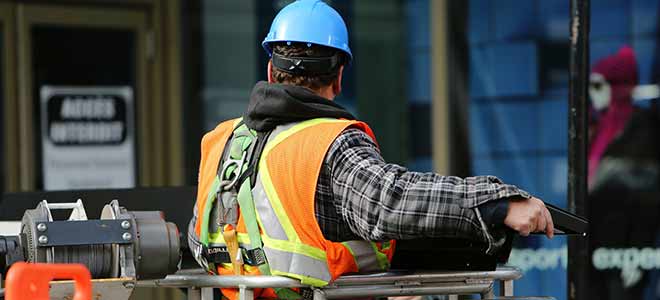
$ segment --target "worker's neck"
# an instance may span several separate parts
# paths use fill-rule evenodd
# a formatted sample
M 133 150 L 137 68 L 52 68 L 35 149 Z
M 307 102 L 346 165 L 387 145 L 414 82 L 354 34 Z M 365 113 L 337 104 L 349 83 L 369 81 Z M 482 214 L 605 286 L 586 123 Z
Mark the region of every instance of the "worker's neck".
M 332 86 L 325 86 L 327 87 L 323 87 L 317 90 L 313 90 L 314 92 L 315 93 L 320 96 L 329 100 L 329 101 L 333 101 L 333 100 L 335 97 L 336 96 L 333 90 Z

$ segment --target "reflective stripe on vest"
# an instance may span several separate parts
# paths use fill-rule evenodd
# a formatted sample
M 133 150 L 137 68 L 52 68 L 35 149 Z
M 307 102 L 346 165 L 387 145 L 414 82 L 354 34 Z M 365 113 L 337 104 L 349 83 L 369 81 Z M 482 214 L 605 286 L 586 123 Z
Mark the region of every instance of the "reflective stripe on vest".
M 383 270 L 379 261 L 378 254 L 384 255 L 379 253 L 373 242 L 361 241 L 345 241 L 347 242 L 342 242 L 350 251 L 354 258 L 359 270 L 362 272 L 370 272 Z
M 280 275 L 299 279 L 301 283 L 316 286 L 325 286 L 332 279 L 325 259 L 321 259 L 313 258 L 304 254 L 289 250 L 287 251 L 282 251 L 266 246 L 265 245 L 264 249 L 269 260 L 271 271 L 273 275 Z
M 293 176 L 289 172 L 292 168 L 277 173 L 269 168 L 279 160 L 269 160 L 271 153 L 283 154 L 276 148 L 282 143 L 306 130 L 322 130 L 324 125 L 330 125 L 337 135 L 346 128 L 359 122 L 333 119 L 314 119 L 297 123 L 279 126 L 272 132 L 262 154 L 258 165 L 259 169 L 257 179 L 252 190 L 252 194 L 256 212 L 257 221 L 260 228 L 267 260 L 270 266 L 271 274 L 286 276 L 298 279 L 304 284 L 315 286 L 324 286 L 335 277 L 339 275 L 328 264 L 337 263 L 354 265 L 352 272 L 366 272 L 386 270 L 389 266 L 387 256 L 379 251 L 376 243 L 364 241 L 350 241 L 337 243 L 325 240 L 320 232 L 313 209 L 315 193 L 299 200 L 306 203 L 307 208 L 312 207 L 311 212 L 307 211 L 303 214 L 307 220 L 312 217 L 315 228 L 294 228 L 294 223 L 288 214 L 278 189 L 295 189 L 296 187 L 282 186 L 276 187 L 272 176 Z M 224 240 L 220 230 L 208 234 L 209 246 L 225 246 Z M 247 233 L 238 233 L 239 246 L 246 247 L 250 244 Z M 324 158 L 326 153 L 309 153 L 317 160 Z M 307 184 L 314 184 L 314 191 L 317 178 L 302 178 L 308 180 Z M 315 243 L 307 244 L 297 230 L 309 241 L 311 235 Z M 329 146 L 336 136 L 323 140 Z M 305 134 L 309 135 L 310 131 L 301 133 L 303 142 Z M 326 251 L 332 251 L 332 259 L 328 257 Z M 306 168 L 311 164 L 302 163 Z M 345 253 L 348 255 L 340 255 L 336 253 Z M 227 267 L 228 263 L 220 267 Z M 203 204 L 214 203 L 212 201 Z

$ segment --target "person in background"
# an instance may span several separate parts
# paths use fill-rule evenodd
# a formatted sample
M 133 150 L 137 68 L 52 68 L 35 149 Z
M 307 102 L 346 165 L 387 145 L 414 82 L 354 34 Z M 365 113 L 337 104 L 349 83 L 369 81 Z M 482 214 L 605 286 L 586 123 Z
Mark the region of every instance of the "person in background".
M 658 271 L 650 267 L 638 250 L 648 251 L 658 247 L 658 229 L 660 217 L 660 147 L 658 140 L 660 121 L 657 109 L 641 109 L 633 107 L 632 92 L 638 81 L 637 65 L 633 49 L 624 47 L 618 52 L 599 61 L 595 64 L 591 78 L 590 95 L 594 110 L 592 115 L 593 129 L 589 155 L 589 192 L 588 199 L 590 230 L 589 249 L 593 263 L 589 275 L 589 299 L 658 299 Z M 623 257 L 613 253 L 626 253 Z
M 588 176 L 590 184 L 595 179 L 599 164 L 604 152 L 616 137 L 620 135 L 633 113 L 632 92 L 638 83 L 637 61 L 633 49 L 625 45 L 617 53 L 599 60 L 592 69 L 590 80 L 589 93 L 593 110 L 591 114 L 590 146 L 588 156 Z

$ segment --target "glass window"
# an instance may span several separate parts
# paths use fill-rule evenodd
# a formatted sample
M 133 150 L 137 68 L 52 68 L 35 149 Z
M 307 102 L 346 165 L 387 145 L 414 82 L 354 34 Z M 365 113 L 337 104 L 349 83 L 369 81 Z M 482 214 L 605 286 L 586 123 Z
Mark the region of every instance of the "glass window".
M 506 182 L 517 185 L 547 202 L 560 207 L 566 207 L 567 165 L 568 43 L 568 29 L 569 3 L 565 1 L 503 1 L 471 0 L 469 3 L 467 41 L 469 52 L 468 74 L 469 90 L 469 120 L 472 175 L 493 174 Z M 524 270 L 524 277 L 516 282 L 516 295 L 536 295 L 553 296 L 559 299 L 566 299 L 566 281 L 567 249 L 565 237 L 556 237 L 551 240 L 544 237 L 516 238 L 508 264 Z
M 407 93 L 408 133 L 408 156 L 407 165 L 411 170 L 428 172 L 433 170 L 432 152 L 431 117 L 432 106 L 431 87 L 431 47 L 430 24 L 430 0 L 413 0 L 405 1 L 406 49 L 406 61 L 408 66 L 406 75 Z
M 204 126 L 205 131 L 211 130 L 221 121 L 241 116 L 246 107 L 251 88 L 259 78 L 258 64 L 261 59 L 260 46 L 257 35 L 257 16 L 255 12 L 258 2 L 254 0 L 242 1 L 226 1 L 204 0 L 202 4 L 202 37 L 203 53 L 201 86 Z
M 659 0 L 615 1 L 591 1 L 591 26 L 590 47 L 591 69 L 589 92 L 589 194 L 590 248 L 589 299 L 657 299 L 659 287 L 658 264 L 650 257 L 655 257 L 660 241 L 657 228 L 660 208 L 658 127 L 658 58 L 657 53 Z M 467 32 L 469 54 L 470 142 L 473 174 L 492 174 L 524 188 L 548 202 L 562 207 L 566 206 L 568 119 L 568 49 L 569 3 L 565 1 L 470 0 Z M 523 278 L 516 282 L 516 295 L 547 295 L 566 300 L 566 243 L 564 238 L 547 239 L 538 237 L 517 240 L 508 264 L 520 267 L 525 273 Z
M 589 274 L 589 297 L 595 299 L 660 299 L 660 262 L 651 258 L 660 253 L 660 237 L 658 229 L 660 213 L 660 148 L 658 144 L 660 117 L 658 109 L 659 33 L 658 12 L 660 8 L 660 1 L 644 0 L 629 1 L 608 1 L 599 5 L 592 5 L 591 70 L 589 90 L 590 102 L 590 144 L 588 149 L 589 193 L 588 201 L 591 236 L 589 241 L 591 266 Z
M 402 1 L 391 0 L 381 1 L 332 0 L 326 2 L 340 13 L 349 27 L 350 44 L 354 55 L 353 63 L 345 70 L 342 93 L 335 100 L 356 116 L 370 124 L 377 137 L 384 157 L 389 161 L 408 165 L 417 170 L 431 170 L 430 103 L 430 58 L 428 0 Z M 203 115 L 203 128 L 206 132 L 214 127 L 221 121 L 242 115 L 246 108 L 251 89 L 258 80 L 266 80 L 266 67 L 268 58 L 261 45 L 277 12 L 292 1 L 288 0 L 256 1 L 204 0 L 201 6 L 202 66 L 200 91 Z

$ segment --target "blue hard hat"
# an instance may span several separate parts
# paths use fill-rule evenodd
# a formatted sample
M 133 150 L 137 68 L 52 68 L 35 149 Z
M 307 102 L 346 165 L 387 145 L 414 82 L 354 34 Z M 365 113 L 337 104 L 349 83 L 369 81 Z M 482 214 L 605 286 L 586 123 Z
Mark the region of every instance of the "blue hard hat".
M 338 12 L 321 0 L 300 0 L 292 3 L 283 8 L 277 15 L 273 21 L 269 32 L 262 43 L 263 48 L 265 49 L 269 56 L 273 54 L 270 44 L 276 42 L 297 42 L 310 43 L 334 48 L 345 52 L 351 61 L 352 55 L 349 45 L 347 28 L 344 21 Z

